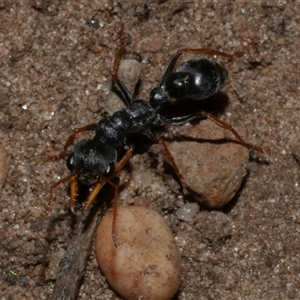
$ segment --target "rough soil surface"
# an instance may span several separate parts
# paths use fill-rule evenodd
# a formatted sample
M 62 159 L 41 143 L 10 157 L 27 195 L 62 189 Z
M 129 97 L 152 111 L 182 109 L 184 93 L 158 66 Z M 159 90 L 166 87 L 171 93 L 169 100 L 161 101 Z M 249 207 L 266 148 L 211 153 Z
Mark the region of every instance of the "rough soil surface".
M 231 60 L 219 59 L 230 70 L 232 81 L 225 88 L 219 98 L 227 98 L 226 105 L 210 112 L 247 133 L 247 141 L 270 150 L 270 156 L 255 154 L 251 156 L 248 173 L 236 197 L 222 211 L 206 210 L 203 206 L 190 222 L 177 219 L 176 212 L 186 201 L 172 172 L 167 168 L 157 145 L 152 146 L 148 152 L 140 151 L 131 159 L 130 165 L 120 177 L 123 184 L 119 205 L 131 205 L 138 194 L 143 202 L 163 215 L 172 229 L 180 250 L 183 282 L 175 299 L 181 300 L 204 299 L 300 299 L 300 221 L 299 172 L 300 152 L 299 123 L 300 103 L 299 99 L 300 43 L 300 3 L 292 0 L 254 1 L 146 1 L 97 1 L 38 1 L 8 1 L 0 2 L 0 138 L 8 156 L 9 174 L 1 190 L 0 213 L 0 299 L 49 299 L 54 286 L 58 265 L 68 246 L 76 220 L 68 210 L 68 184 L 56 188 L 45 247 L 37 247 L 42 238 L 43 220 L 42 216 L 49 194 L 49 186 L 68 173 L 64 161 L 46 162 L 47 155 L 59 153 L 72 129 L 96 122 L 106 114 L 104 103 L 111 86 L 110 70 L 114 54 L 119 44 L 117 30 L 124 24 L 128 50 L 137 52 L 143 57 L 139 97 L 147 99 L 151 89 L 158 84 L 172 53 L 183 47 L 195 48 L 206 47 L 233 53 L 251 45 L 245 55 Z M 98 268 L 94 251 L 91 252 L 77 299 L 119 299 L 110 288 Z M 181 133 L 181 127 L 166 131 L 166 138 L 174 138 Z

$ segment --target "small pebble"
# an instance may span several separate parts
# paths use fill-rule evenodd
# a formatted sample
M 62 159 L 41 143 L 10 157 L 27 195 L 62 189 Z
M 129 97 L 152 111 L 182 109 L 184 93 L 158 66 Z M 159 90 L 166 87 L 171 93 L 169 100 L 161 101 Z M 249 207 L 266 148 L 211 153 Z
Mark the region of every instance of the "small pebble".
M 204 120 L 197 125 L 191 128 L 186 137 L 195 139 L 195 141 L 191 141 L 169 142 L 168 146 L 181 173 L 184 177 L 189 190 L 192 194 L 197 202 L 203 205 L 213 208 L 218 208 L 223 206 L 229 202 L 235 195 L 239 189 L 242 182 L 247 173 L 247 168 L 249 160 L 249 150 L 237 143 L 231 133 L 219 127 L 209 120 Z M 240 129 L 236 130 L 241 134 Z
M 8 172 L 8 167 L 7 154 L 5 149 L 1 143 L 0 146 L 0 188 L 2 188 L 6 180 Z
M 126 207 L 118 207 L 116 226 L 117 249 L 112 242 L 112 212 L 108 212 L 102 220 L 97 230 L 96 243 L 96 254 L 98 263 L 108 282 L 116 292 L 125 299 L 136 300 L 140 299 L 147 300 L 166 300 L 171 299 L 178 289 L 181 283 L 180 276 L 180 269 L 179 255 L 175 240 L 171 231 L 164 219 L 156 212 L 148 208 L 140 206 L 130 206 Z
M 187 222 L 191 221 L 194 217 L 199 211 L 199 205 L 196 203 L 190 203 L 188 202 L 179 209 L 177 210 L 176 215 L 178 218 L 179 219 Z
M 137 197 L 133 199 L 134 201 L 134 205 L 137 206 L 147 206 L 149 203 L 150 202 L 148 198 L 140 196 L 138 197 Z
M 33 273 L 32 271 L 33 276 L 44 276 L 45 274 L 45 267 L 41 264 L 37 265 L 33 270 Z
M 34 206 L 35 207 L 31 207 L 29 210 L 30 216 L 35 217 L 33 218 L 38 218 L 42 215 L 43 211 L 43 208 L 42 207 L 38 207 Z
M 135 57 L 133 52 L 132 56 L 121 60 L 119 64 L 118 71 L 118 76 L 130 93 L 132 95 L 138 81 L 140 77 L 141 69 L 141 65 L 138 59 L 141 57 Z M 124 108 L 125 104 L 120 99 L 118 95 L 112 90 L 103 104 L 105 108 L 109 115 L 111 115 L 115 112 L 120 110 Z

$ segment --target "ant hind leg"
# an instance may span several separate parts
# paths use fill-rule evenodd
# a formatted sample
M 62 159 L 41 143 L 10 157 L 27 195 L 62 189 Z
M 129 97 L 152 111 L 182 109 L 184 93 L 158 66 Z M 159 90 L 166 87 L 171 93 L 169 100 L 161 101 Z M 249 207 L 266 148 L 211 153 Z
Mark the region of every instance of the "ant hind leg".
M 241 145 L 242 145 L 250 150 L 254 150 L 261 153 L 265 153 L 265 151 L 261 147 L 245 142 L 244 140 L 231 125 L 221 120 L 209 113 L 202 111 L 195 113 L 196 118 L 197 117 L 205 117 L 210 120 L 223 129 L 231 131 L 231 132 Z
M 166 144 L 164 140 L 160 137 L 157 138 L 157 139 L 161 146 L 161 148 L 165 158 L 172 167 L 178 179 L 179 180 L 184 194 L 188 194 L 187 190 L 187 186 L 184 180 L 184 178 L 182 174 L 180 172 L 175 162 L 173 157 Z
M 132 97 L 130 93 L 125 85 L 119 78 L 117 73 L 119 64 L 123 53 L 124 53 L 126 44 L 125 41 L 124 29 L 123 26 L 122 26 L 118 33 L 120 40 L 120 47 L 118 51 L 116 52 L 111 72 L 112 79 L 114 83 L 118 89 L 121 94 L 121 98 L 122 100 L 125 104 L 127 107 L 132 101 Z

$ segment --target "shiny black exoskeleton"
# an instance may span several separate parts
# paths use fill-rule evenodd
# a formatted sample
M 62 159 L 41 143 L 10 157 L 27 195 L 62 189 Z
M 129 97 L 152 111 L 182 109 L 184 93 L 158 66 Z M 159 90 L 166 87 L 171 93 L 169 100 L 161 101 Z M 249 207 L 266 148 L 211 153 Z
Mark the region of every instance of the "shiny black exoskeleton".
M 111 117 L 100 120 L 95 127 L 95 135 L 93 139 L 79 141 L 75 146 L 67 161 L 67 166 L 72 173 L 78 172 L 95 174 L 99 173 L 106 176 L 113 168 L 118 159 L 118 148 L 128 149 L 129 145 L 127 139 L 128 135 L 135 133 L 140 133 L 149 137 L 152 138 L 151 127 L 158 126 L 163 126 L 167 124 L 167 120 L 155 112 L 154 108 L 147 102 L 143 100 L 137 100 L 128 104 L 128 106 L 122 110 L 115 112 Z
M 116 84 L 120 90 L 124 101 L 128 105 L 124 109 L 116 112 L 110 117 L 99 121 L 95 128 L 95 135 L 93 139 L 86 141 L 81 141 L 76 144 L 68 160 L 67 166 L 72 173 L 77 172 L 107 175 L 112 170 L 118 159 L 117 148 L 128 149 L 128 144 L 127 139 L 128 135 L 135 133 L 139 133 L 153 139 L 151 128 L 168 125 L 180 125 L 190 121 L 200 116 L 193 114 L 167 119 L 156 112 L 155 108 L 159 105 L 168 101 L 172 98 L 180 100 L 190 97 L 191 98 L 201 99 L 206 98 L 214 94 L 224 86 L 228 79 L 228 71 L 221 65 L 213 60 L 203 59 L 186 61 L 178 67 L 176 71 L 172 71 L 173 59 L 170 64 L 159 87 L 152 90 L 150 94 L 150 102 L 139 100 L 133 101 L 126 88 L 121 81 L 117 80 Z
M 49 214 L 53 197 L 53 191 L 58 185 L 70 179 L 70 210 L 76 214 L 76 201 L 78 194 L 78 180 L 91 185 L 87 196 L 83 204 L 83 212 L 87 212 L 105 183 L 114 188 L 112 233 L 113 243 L 117 246 L 115 225 L 117 213 L 118 187 L 112 180 L 123 168 L 132 155 L 134 147 L 129 143 L 128 138 L 131 134 L 137 133 L 159 142 L 165 157 L 172 166 L 184 190 L 186 189 L 186 184 L 165 142 L 157 135 L 155 140 L 152 131 L 153 127 L 163 127 L 167 125 L 181 125 L 198 118 L 207 118 L 226 130 L 230 130 L 240 144 L 246 147 L 263 153 L 262 149 L 244 141 L 231 125 L 224 122 L 204 111 L 199 111 L 186 115 L 169 118 L 158 113 L 157 108 L 162 104 L 168 104 L 172 99 L 176 101 L 188 98 L 201 100 L 214 94 L 222 88 L 228 80 L 228 71 L 218 62 L 208 59 L 189 60 L 184 62 L 174 71 L 175 64 L 183 52 L 211 55 L 218 55 L 232 58 L 232 55 L 210 49 L 183 49 L 178 51 L 171 60 L 159 86 L 150 91 L 150 101 L 138 100 L 134 101 L 125 85 L 119 79 L 117 73 L 118 65 L 125 47 L 124 31 L 120 30 L 121 48 L 116 54 L 113 66 L 112 78 L 121 95 L 122 99 L 126 106 L 125 108 L 116 112 L 110 117 L 102 119 L 97 123 L 74 129 L 69 137 L 61 154 L 51 159 L 56 159 L 64 157 L 69 146 L 73 144 L 76 134 L 86 130 L 92 130 L 96 133 L 92 139 L 79 141 L 74 147 L 67 160 L 67 166 L 71 173 L 52 185 L 46 209 L 45 220 Z
M 150 102 L 154 108 L 155 107 L 160 104 L 167 102 L 172 98 L 179 100 L 190 98 L 200 100 L 211 96 L 220 90 L 227 82 L 229 78 L 228 72 L 222 65 L 215 61 L 203 58 L 196 60 L 190 60 L 183 63 L 173 72 L 173 69 L 178 57 L 182 52 L 179 50 L 171 61 L 160 84 L 160 86 L 152 90 L 150 94 Z
M 76 134 L 85 130 L 92 130 L 96 133 L 92 139 L 79 141 L 74 147 L 66 162 L 71 174 L 53 185 L 51 189 L 51 195 L 48 202 L 48 212 L 52 201 L 52 192 L 55 187 L 70 178 L 70 208 L 74 213 L 78 189 L 78 179 L 94 186 L 89 189 L 89 194 L 84 203 L 84 211 L 87 211 L 95 199 L 97 194 L 105 183 L 109 183 L 115 189 L 114 206 L 117 207 L 118 190 L 116 185 L 111 181 L 122 169 L 133 153 L 133 147 L 128 140 L 129 135 L 138 133 L 159 142 L 166 158 L 173 168 L 183 187 L 185 186 L 184 180 L 165 142 L 157 135 L 155 140 L 152 131 L 153 127 L 163 127 L 167 125 L 181 125 L 198 118 L 207 118 L 223 128 L 231 131 L 241 145 L 263 153 L 261 148 L 245 142 L 230 124 L 224 122 L 204 111 L 199 111 L 186 115 L 169 118 L 160 114 L 156 109 L 163 104 L 167 104 L 172 100 L 178 101 L 188 98 L 201 100 L 214 94 L 224 86 L 229 78 L 228 71 L 220 64 L 213 60 L 201 58 L 185 61 L 174 71 L 175 64 L 183 52 L 212 55 L 219 55 L 232 58 L 232 55 L 210 49 L 183 49 L 178 51 L 171 60 L 158 87 L 154 88 L 150 93 L 150 101 L 140 100 L 133 101 L 132 97 L 123 82 L 119 80 L 117 73 L 118 65 L 125 47 L 125 41 L 121 35 L 121 49 L 116 53 L 113 67 L 112 78 L 121 95 L 126 107 L 107 118 L 102 119 L 98 123 L 75 129 L 69 138 L 60 157 L 64 156 L 69 146 L 73 143 Z M 114 212 L 114 220 L 116 219 L 116 207 Z
M 215 61 L 207 59 L 190 60 L 183 63 L 173 72 L 173 68 L 178 58 L 177 55 L 171 61 L 164 75 L 160 86 L 152 90 L 150 94 L 150 101 L 139 100 L 133 101 L 131 96 L 126 88 L 118 78 L 114 81 L 121 92 L 123 100 L 128 106 L 124 109 L 116 112 L 110 117 L 99 121 L 95 128 L 95 134 L 94 138 L 88 141 L 83 140 L 76 144 L 68 159 L 67 166 L 72 173 L 76 172 L 89 173 L 99 173 L 106 176 L 113 168 L 118 159 L 117 148 L 128 149 L 127 136 L 133 133 L 140 133 L 150 138 L 153 138 L 151 128 L 160 126 L 171 125 L 180 125 L 188 122 L 200 116 L 193 114 L 167 119 L 157 113 L 155 109 L 158 105 L 167 102 L 172 98 L 176 100 L 181 100 L 186 98 L 203 99 L 212 95 L 222 88 L 226 83 L 228 79 L 228 71 L 221 65 Z

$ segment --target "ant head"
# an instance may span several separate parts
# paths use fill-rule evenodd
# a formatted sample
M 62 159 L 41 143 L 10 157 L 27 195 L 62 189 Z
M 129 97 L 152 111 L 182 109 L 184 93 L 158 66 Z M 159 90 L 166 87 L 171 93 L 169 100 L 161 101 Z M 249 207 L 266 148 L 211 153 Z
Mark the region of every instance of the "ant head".
M 157 107 L 157 106 L 166 102 L 169 101 L 170 97 L 169 92 L 166 90 L 164 85 L 161 86 L 153 89 L 152 89 L 150 93 L 150 103 L 153 108 Z
M 101 141 L 89 140 L 82 140 L 77 143 L 74 147 L 73 152 L 69 156 L 67 160 L 67 166 L 71 173 L 79 172 L 91 174 L 100 174 L 105 175 L 109 173 L 112 166 L 116 163 L 117 159 L 117 153 L 115 149 L 109 145 L 105 144 Z

